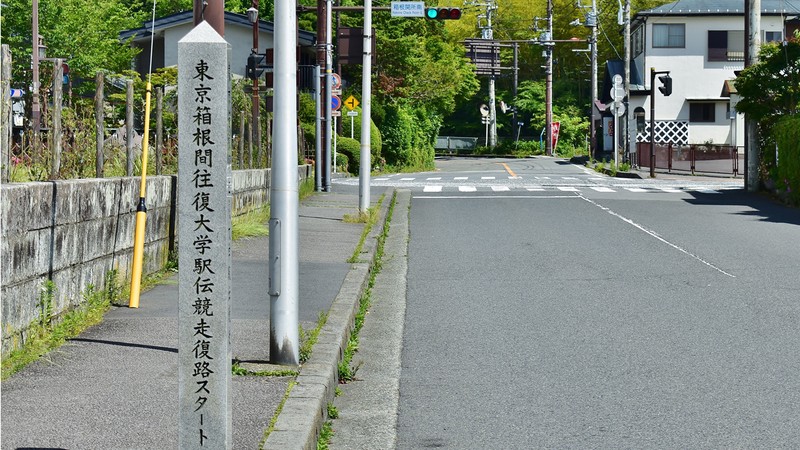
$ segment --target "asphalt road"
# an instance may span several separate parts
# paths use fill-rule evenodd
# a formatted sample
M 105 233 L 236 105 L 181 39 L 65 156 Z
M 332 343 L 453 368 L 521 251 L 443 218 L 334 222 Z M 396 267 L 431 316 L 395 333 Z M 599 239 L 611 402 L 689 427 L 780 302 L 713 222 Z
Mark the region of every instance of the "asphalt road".
M 741 179 L 659 177 L 655 180 L 627 180 L 605 177 L 549 157 L 521 160 L 470 160 L 438 161 L 436 173 L 396 175 L 383 182 L 412 189 L 406 307 L 396 435 L 397 448 L 698 448 L 771 448 L 800 446 L 800 397 L 796 375 L 800 367 L 800 278 L 796 275 L 800 260 L 800 212 L 741 190 Z

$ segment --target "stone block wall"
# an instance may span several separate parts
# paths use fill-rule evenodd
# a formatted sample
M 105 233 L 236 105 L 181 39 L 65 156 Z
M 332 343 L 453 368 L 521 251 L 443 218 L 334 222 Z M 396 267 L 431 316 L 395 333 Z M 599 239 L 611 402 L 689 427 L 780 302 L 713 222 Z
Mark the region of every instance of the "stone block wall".
M 0 188 L 0 265 L 2 329 L 2 353 L 5 354 L 23 342 L 30 324 L 39 319 L 41 292 L 47 280 L 53 280 L 56 290 L 51 310 L 54 316 L 59 316 L 81 304 L 88 286 L 93 285 L 97 291 L 104 289 L 106 274 L 117 269 L 120 285 L 126 286 L 130 284 L 136 209 L 138 204 L 140 177 L 120 178 L 65 180 L 49 182 L 3 184 Z M 176 247 L 175 220 L 176 176 L 149 176 L 147 180 L 146 204 L 147 208 L 143 273 L 148 274 L 161 270 Z M 269 169 L 233 171 L 232 175 L 233 191 L 232 215 L 238 216 L 269 202 Z M 312 166 L 298 166 L 298 175 L 301 180 L 313 176 Z

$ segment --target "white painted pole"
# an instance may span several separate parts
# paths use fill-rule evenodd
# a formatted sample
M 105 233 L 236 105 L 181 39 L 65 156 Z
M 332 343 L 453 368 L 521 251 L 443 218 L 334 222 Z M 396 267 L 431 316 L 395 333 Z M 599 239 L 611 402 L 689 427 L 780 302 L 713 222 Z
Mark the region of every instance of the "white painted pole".
M 271 298 L 270 321 L 270 361 L 277 364 L 299 365 L 299 234 L 298 213 L 299 209 L 297 163 L 297 140 L 296 119 L 297 115 L 296 54 L 296 0 L 275 1 L 274 64 L 274 106 L 275 110 L 272 166 L 269 265 L 269 294 Z
M 314 80 L 315 114 L 315 187 L 315 191 L 322 192 L 322 172 L 324 168 L 322 144 L 322 119 L 321 78 L 321 70 L 319 64 L 314 67 Z
M 370 129 L 371 115 L 371 83 L 372 15 L 372 0 L 364 0 L 363 58 L 362 69 L 362 105 L 359 180 L 359 210 L 362 214 L 367 212 L 370 204 L 370 189 L 371 155 L 370 151 L 371 141 Z

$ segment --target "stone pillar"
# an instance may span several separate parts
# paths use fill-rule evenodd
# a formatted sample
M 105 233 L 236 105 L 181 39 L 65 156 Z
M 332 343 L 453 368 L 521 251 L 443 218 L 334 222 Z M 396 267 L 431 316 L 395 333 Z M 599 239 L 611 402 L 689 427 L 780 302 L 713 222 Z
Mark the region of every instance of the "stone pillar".
M 199 448 L 222 449 L 232 447 L 230 382 L 231 374 L 230 330 L 230 308 L 231 174 L 228 162 L 229 123 L 228 116 L 228 43 L 206 22 L 202 22 L 178 42 L 178 85 L 179 149 L 178 156 L 179 290 L 179 448 Z

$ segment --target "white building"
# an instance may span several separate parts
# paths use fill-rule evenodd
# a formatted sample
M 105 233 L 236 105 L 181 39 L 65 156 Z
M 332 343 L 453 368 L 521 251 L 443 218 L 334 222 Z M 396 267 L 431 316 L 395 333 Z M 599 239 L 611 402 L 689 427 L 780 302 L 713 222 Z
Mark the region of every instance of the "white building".
M 687 145 L 709 143 L 739 147 L 744 145 L 744 116 L 735 112 L 737 97 L 732 83 L 736 72 L 743 69 L 746 41 L 744 32 L 746 15 L 743 0 L 681 0 L 640 12 L 633 18 L 631 39 L 632 67 L 629 127 L 637 142 L 649 142 L 650 100 L 650 73 L 652 68 L 658 71 L 669 71 L 672 79 L 672 94 L 666 98 L 655 88 L 655 142 Z M 780 41 L 793 36 L 798 27 L 800 11 L 800 1 L 772 0 L 761 0 L 761 42 Z M 616 73 L 624 67 L 620 62 L 615 70 L 610 63 L 609 70 Z M 663 85 L 656 77 L 655 87 Z M 607 81 L 615 73 L 606 73 Z M 610 90 L 609 84 L 601 92 Z
M 134 69 L 141 74 L 144 79 L 148 71 L 150 59 L 150 39 L 153 34 L 153 70 L 177 65 L 178 41 L 194 27 L 193 11 L 186 11 L 155 19 L 154 23 L 150 21 L 145 22 L 141 28 L 127 30 L 120 33 L 120 39 L 124 41 L 130 39 L 132 45 L 142 49 L 134 62 Z M 232 74 L 245 77 L 247 59 L 253 47 L 253 26 L 245 15 L 226 11 L 224 15 L 225 23 L 225 39 L 230 45 L 230 69 Z M 311 32 L 298 30 L 299 64 L 310 65 L 315 63 L 316 53 L 316 35 Z M 273 48 L 274 23 L 258 20 L 258 42 L 259 54 L 264 54 L 266 50 Z

